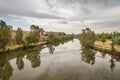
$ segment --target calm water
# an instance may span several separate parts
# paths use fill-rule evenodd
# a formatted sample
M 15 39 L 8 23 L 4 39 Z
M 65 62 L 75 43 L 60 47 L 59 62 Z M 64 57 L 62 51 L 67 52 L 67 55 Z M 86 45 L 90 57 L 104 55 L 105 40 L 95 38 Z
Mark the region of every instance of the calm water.
M 0 57 L 0 80 L 120 80 L 120 56 L 107 54 L 96 51 L 89 49 L 82 49 L 82 48 L 79 41 L 80 40 L 74 39 L 74 41 L 70 41 L 66 43 L 60 45 L 56 47 L 54 46 L 48 46 L 45 48 L 41 49 L 37 51 L 33 50 L 34 51 L 18 51 L 2 55 L 4 54 L 1 54 Z

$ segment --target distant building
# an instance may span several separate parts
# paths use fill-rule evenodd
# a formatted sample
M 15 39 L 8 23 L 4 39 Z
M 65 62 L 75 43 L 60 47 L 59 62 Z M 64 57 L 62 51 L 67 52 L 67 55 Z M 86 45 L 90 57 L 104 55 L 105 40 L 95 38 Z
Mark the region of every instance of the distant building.
M 51 34 L 58 35 L 64 35 L 66 33 L 62 32 L 55 32 L 49 31 L 51 32 L 44 32 L 43 36 L 44 35 L 47 36 Z

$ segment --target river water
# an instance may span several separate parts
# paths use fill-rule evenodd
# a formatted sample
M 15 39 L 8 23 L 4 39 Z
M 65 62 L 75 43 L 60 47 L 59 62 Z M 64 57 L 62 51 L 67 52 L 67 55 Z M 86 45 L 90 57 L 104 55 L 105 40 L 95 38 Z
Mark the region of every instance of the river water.
M 11 53 L 5 54 L 0 54 L 0 80 L 120 80 L 120 57 L 119 55 L 115 55 L 107 54 L 102 52 L 96 51 L 89 49 L 83 49 L 81 45 L 80 46 L 80 41 L 76 39 L 70 41 L 55 47 L 56 46 L 51 46 L 43 48 L 44 49 L 29 51 L 16 51 Z

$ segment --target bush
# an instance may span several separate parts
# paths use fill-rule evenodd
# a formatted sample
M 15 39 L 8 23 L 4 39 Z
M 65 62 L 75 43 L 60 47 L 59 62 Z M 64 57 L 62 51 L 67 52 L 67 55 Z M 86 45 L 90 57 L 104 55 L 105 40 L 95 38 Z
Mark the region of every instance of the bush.
M 80 41 L 82 45 L 82 46 L 87 47 L 93 47 L 94 43 L 96 39 L 96 36 L 94 32 L 89 29 L 87 29 L 83 30 L 83 31 L 80 35 Z
M 115 37 L 114 42 L 116 43 L 114 44 L 120 45 L 120 35 L 119 37 Z
M 106 36 L 102 36 L 101 41 L 104 43 L 106 40 L 107 39 Z
M 26 41 L 23 45 L 23 49 L 25 49 L 29 48 L 29 45 Z
M 48 36 L 48 41 L 46 42 L 51 43 L 60 42 L 71 39 L 74 37 L 71 35 L 66 34 L 68 35 L 52 35 L 52 34 Z

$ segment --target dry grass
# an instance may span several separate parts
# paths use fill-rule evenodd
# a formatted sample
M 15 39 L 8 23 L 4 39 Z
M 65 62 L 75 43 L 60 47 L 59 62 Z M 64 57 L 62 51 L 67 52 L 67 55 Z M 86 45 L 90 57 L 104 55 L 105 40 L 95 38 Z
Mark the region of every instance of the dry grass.
M 19 45 L 13 45 L 11 46 L 7 46 L 6 49 L 9 50 L 7 49 L 11 50 L 14 50 L 20 47 Z
M 21 46 L 19 45 L 12 45 L 10 46 L 6 46 L 6 49 L 4 50 L 0 50 L 0 53 L 3 53 L 8 51 L 12 51 L 22 47 L 22 44 Z M 36 46 L 41 45 L 47 43 L 45 42 L 39 42 L 35 44 L 31 44 L 32 46 Z
M 103 43 L 104 42 L 98 41 L 96 41 L 94 45 L 94 47 L 105 50 L 111 51 L 111 45 L 112 41 L 108 40 L 107 41 Z M 117 52 L 120 52 L 120 46 L 116 45 L 114 47 Z

